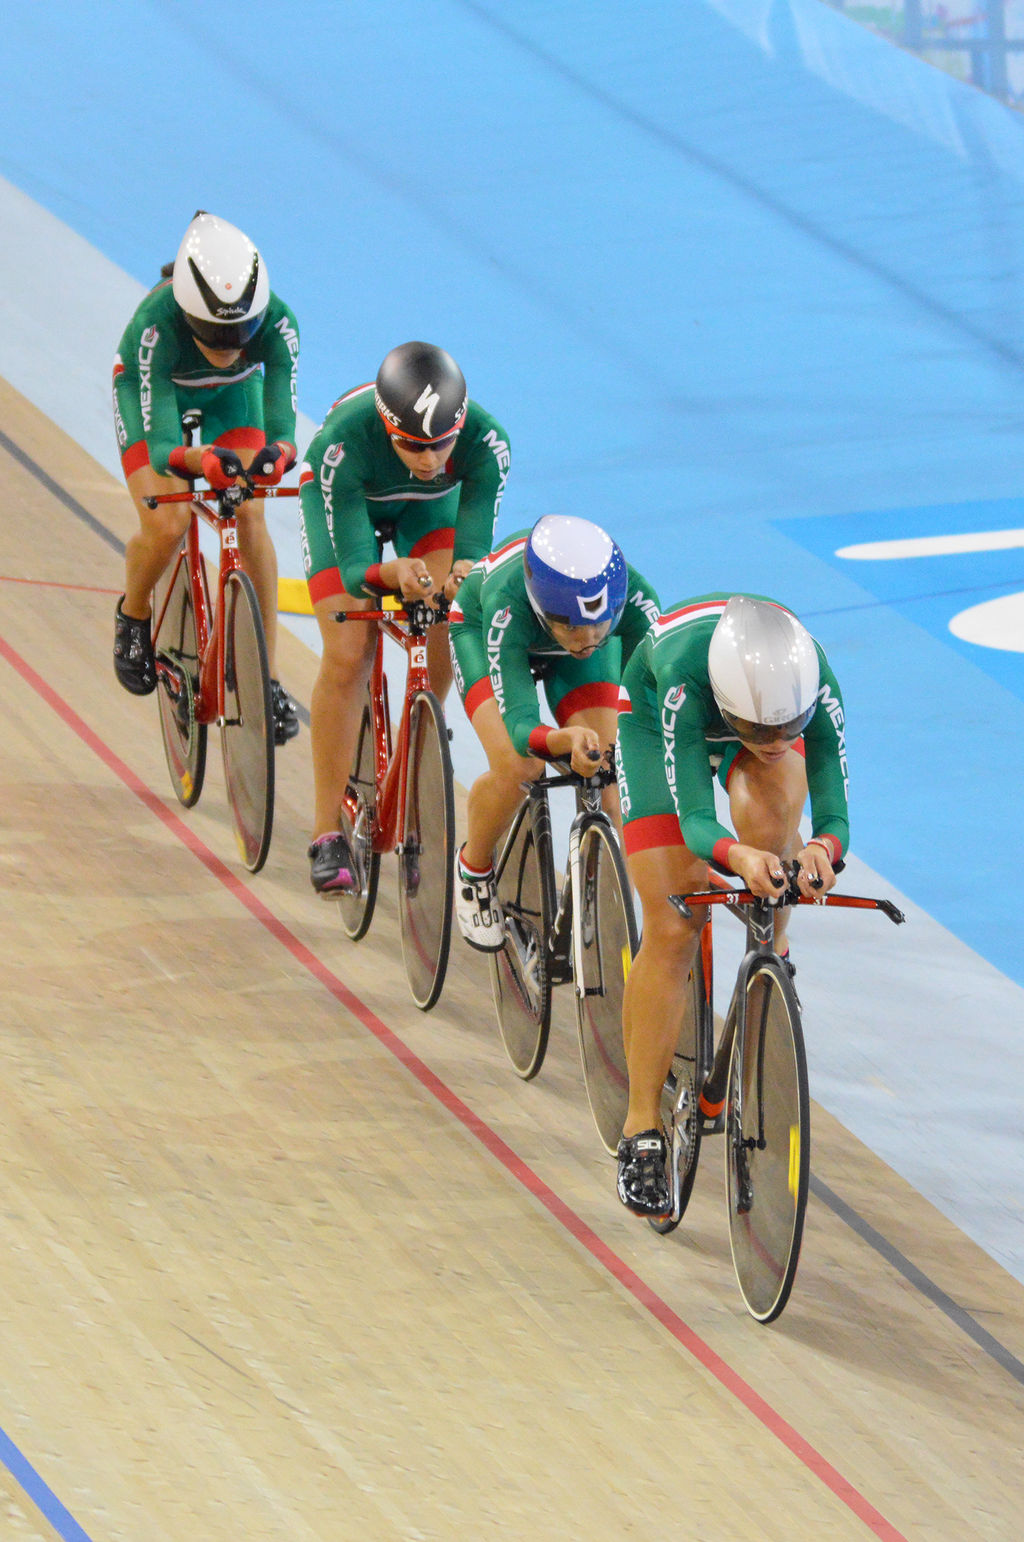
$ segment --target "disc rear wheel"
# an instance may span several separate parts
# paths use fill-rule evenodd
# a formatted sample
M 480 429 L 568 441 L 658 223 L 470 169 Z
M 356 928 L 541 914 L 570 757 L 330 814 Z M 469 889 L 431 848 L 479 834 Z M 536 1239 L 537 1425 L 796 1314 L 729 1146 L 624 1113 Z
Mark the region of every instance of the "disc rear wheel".
M 501 950 L 489 955 L 493 998 L 503 1045 L 516 1073 L 526 1081 L 538 1073 L 546 1053 L 550 1024 L 552 988 L 547 965 L 547 943 L 552 917 L 551 847 L 547 803 L 527 798 L 517 815 L 497 868 L 497 891 L 504 915 L 505 941 Z
M 615 1154 L 628 1107 L 628 1080 L 623 1041 L 622 1010 L 625 985 L 637 946 L 637 930 L 632 896 L 618 840 L 603 822 L 586 826 L 580 839 L 579 862 L 581 900 L 579 955 L 576 959 L 575 1004 L 582 1067 L 588 1099 L 600 1138 L 609 1154 Z
M 379 880 L 380 854 L 374 850 L 373 843 L 376 820 L 376 759 L 371 706 L 367 690 L 342 815 L 355 863 L 355 890 L 341 892 L 336 900 L 343 929 L 350 939 L 357 942 L 365 935 L 371 923 L 375 907 Z
M 163 617 L 155 642 L 158 677 L 157 696 L 165 757 L 174 791 L 180 803 L 187 808 L 194 806 L 200 797 L 204 781 L 207 749 L 207 726 L 195 720 L 195 701 L 198 696 L 200 667 L 196 621 L 185 561 L 179 558 L 158 586 L 154 599 L 154 616 Z
M 671 1070 L 662 1094 L 662 1119 L 670 1145 L 668 1168 L 673 1197 L 673 1211 L 668 1217 L 650 1220 L 650 1226 L 665 1235 L 675 1229 L 686 1210 L 695 1180 L 700 1152 L 702 1126 L 698 1105 L 702 1075 L 707 1068 L 701 1066 L 702 1016 L 709 1008 L 705 999 L 704 971 L 701 951 L 699 946 L 686 985 L 683 1020 Z
M 240 855 L 249 872 L 259 872 L 266 859 L 271 839 L 274 807 L 274 728 L 271 703 L 270 678 L 263 624 L 254 588 L 247 575 L 237 570 L 228 576 L 224 591 L 225 619 L 225 704 L 221 738 L 226 785 Z
M 402 839 L 398 855 L 399 912 L 405 968 L 414 1002 L 424 1011 L 436 1004 L 443 985 L 449 956 L 452 918 L 452 890 L 455 838 L 454 788 L 446 725 L 441 705 L 431 692 L 423 692 L 414 699 L 410 713 L 407 779 Z

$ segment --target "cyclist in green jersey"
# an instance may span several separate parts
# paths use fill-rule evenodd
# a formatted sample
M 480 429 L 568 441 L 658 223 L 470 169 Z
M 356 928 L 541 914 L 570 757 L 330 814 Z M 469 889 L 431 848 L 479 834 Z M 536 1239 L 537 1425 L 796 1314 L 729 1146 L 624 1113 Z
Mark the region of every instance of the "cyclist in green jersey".
M 372 383 L 355 388 L 336 402 L 308 449 L 300 477 L 304 566 L 324 648 L 310 708 L 315 792 L 314 830 L 309 852 L 313 888 L 328 897 L 352 886 L 351 856 L 340 813 L 359 728 L 363 694 L 376 638 L 372 627 L 337 625 L 335 611 L 372 608 L 383 590 L 426 600 L 441 590 L 451 599 L 465 574 L 488 551 L 510 464 L 508 440 L 502 427 L 468 396 L 462 371 L 450 354 L 435 346 L 414 340 L 390 350 Z M 428 664 L 432 689 L 443 700 L 452 681 L 445 626 L 436 626 L 427 637 Z M 393 545 L 394 557 L 378 562 L 378 534 Z
M 488 756 L 488 769 L 474 782 L 468 797 L 468 838 L 457 858 L 455 906 L 459 928 L 470 945 L 487 952 L 503 946 L 503 923 L 491 866 L 493 851 L 515 811 L 523 781 L 541 776 L 546 758 L 565 758 L 579 774 L 591 775 L 602 754 L 615 743 L 620 672 L 659 614 L 659 600 L 651 585 L 628 564 L 616 543 L 597 525 L 577 517 L 548 515 L 489 555 L 470 572 L 452 609 L 450 635 L 456 682 L 468 716 Z M 541 722 L 536 684 L 540 678 L 557 727 Z M 605 790 L 606 808 L 619 819 L 615 787 Z
M 188 489 L 186 478 L 203 476 L 214 489 L 230 487 L 245 468 L 257 485 L 274 485 L 295 460 L 296 378 L 299 338 L 295 315 L 270 289 L 265 265 L 253 243 L 236 226 L 200 210 L 190 223 L 175 260 L 135 312 L 121 340 L 114 366 L 114 417 L 122 467 L 141 525 L 126 547 L 126 589 L 116 608 L 114 666 L 119 682 L 133 694 L 148 695 L 158 683 L 150 632 L 151 593 L 178 547 L 189 517 L 185 503 L 146 508 L 144 498 Z M 296 709 L 276 678 L 275 657 L 278 601 L 276 553 L 258 501 L 248 500 L 238 508 L 238 545 L 242 565 L 253 581 L 261 609 L 270 663 L 276 743 L 282 744 L 299 732 Z M 182 445 L 181 416 L 190 407 L 202 409 L 202 445 L 187 449 Z
M 696 598 L 662 616 L 624 673 L 617 752 L 627 865 L 643 907 L 642 943 L 627 981 L 623 1010 L 624 1045 L 629 1076 L 629 1107 L 618 1155 L 617 1187 L 621 1202 L 640 1215 L 663 1215 L 671 1208 L 659 1104 L 682 1020 L 685 985 L 707 909 L 685 920 L 666 897 L 707 888 L 709 860 L 739 876 L 754 894 L 769 896 L 784 886 L 782 861 L 798 860 L 800 892 L 812 897 L 830 889 L 849 840 L 844 712 L 839 688 L 822 649 L 791 612 L 768 598 L 714 594 Z M 714 775 L 728 796 L 735 833 L 720 823 L 715 810 Z M 813 834 L 805 843 L 798 828 L 809 790 Z M 785 931 L 790 912 L 782 909 L 776 920 L 776 946 L 786 956 Z M 701 1102 L 701 1112 L 710 1122 L 722 1111 Z

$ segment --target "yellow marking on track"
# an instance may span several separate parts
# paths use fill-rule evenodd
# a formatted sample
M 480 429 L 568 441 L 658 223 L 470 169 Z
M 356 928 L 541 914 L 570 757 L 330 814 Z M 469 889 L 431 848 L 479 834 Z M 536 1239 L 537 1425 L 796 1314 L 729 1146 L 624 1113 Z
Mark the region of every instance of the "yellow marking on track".
M 313 616 L 314 610 L 307 583 L 304 579 L 278 578 L 278 609 L 281 613 L 305 616 Z M 402 609 L 402 601 L 395 595 L 384 596 L 380 609 L 395 611 Z
M 278 610 L 287 614 L 313 615 L 313 606 L 305 579 L 278 578 Z
M 800 1167 L 800 1133 L 798 1125 L 790 1125 L 789 1181 L 789 1192 L 795 1197 L 798 1191 Z

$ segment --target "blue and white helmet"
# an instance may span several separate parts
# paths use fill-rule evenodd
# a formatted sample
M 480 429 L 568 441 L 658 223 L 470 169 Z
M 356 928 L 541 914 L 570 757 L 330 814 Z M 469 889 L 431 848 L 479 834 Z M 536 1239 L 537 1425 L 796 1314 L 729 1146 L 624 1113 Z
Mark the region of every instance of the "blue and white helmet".
M 627 564 L 619 546 L 596 524 L 576 516 L 545 515 L 533 526 L 524 551 L 525 585 L 530 604 L 547 631 L 553 622 L 572 627 L 606 626 L 612 632 L 624 612 L 628 588 Z

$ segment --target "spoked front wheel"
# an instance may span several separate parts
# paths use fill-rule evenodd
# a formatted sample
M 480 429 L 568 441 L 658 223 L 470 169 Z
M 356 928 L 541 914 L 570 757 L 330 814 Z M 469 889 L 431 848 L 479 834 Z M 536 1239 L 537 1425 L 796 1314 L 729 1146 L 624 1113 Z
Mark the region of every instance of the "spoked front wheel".
M 769 1323 L 778 1317 L 786 1305 L 797 1269 L 808 1190 L 810 1139 L 809 1099 L 806 1062 L 799 1006 L 790 980 L 776 960 L 768 959 L 753 969 L 746 988 L 746 1033 L 736 1033 L 728 1081 L 725 1140 L 730 1239 L 736 1277 L 747 1309 L 758 1322 Z
M 351 940 L 358 941 L 366 934 L 374 914 L 379 880 L 380 854 L 374 850 L 374 835 L 376 824 L 376 756 L 372 708 L 367 690 L 342 815 L 345 821 L 355 868 L 355 889 L 340 892 L 336 901 L 344 931 Z
M 158 677 L 158 700 L 161 731 L 167 765 L 177 798 L 185 808 L 194 807 L 200 796 L 204 781 L 207 746 L 207 726 L 196 721 L 195 702 L 199 692 L 200 663 L 195 613 L 185 560 L 179 557 L 171 570 L 169 579 L 161 581 L 155 596 L 154 615 L 162 618 L 155 641 Z
M 696 1176 L 701 1144 L 702 1125 L 698 1101 L 703 1076 L 706 1072 L 702 1045 L 710 1039 L 710 1029 L 704 1028 L 704 1015 L 712 1010 L 706 996 L 702 953 L 699 946 L 687 982 L 682 1025 L 670 1072 L 662 1096 L 662 1117 L 670 1148 L 668 1169 L 673 1205 L 671 1213 L 663 1218 L 649 1218 L 649 1223 L 658 1233 L 667 1234 L 677 1227 L 687 1207 Z
M 546 801 L 527 797 L 520 807 L 498 864 L 496 876 L 498 896 L 504 915 L 505 941 L 501 950 L 489 955 L 493 998 L 503 1045 L 516 1073 L 526 1081 L 537 1074 L 543 1061 L 549 1037 L 552 987 L 547 964 L 546 941 L 550 931 L 553 905 L 550 818 Z
M 423 692 L 415 697 L 410 711 L 406 794 L 401 845 L 398 854 L 400 924 L 404 961 L 413 1001 L 424 1011 L 435 1005 L 443 986 L 449 955 L 452 918 L 455 825 L 453 776 L 445 721 L 441 705 L 432 693 Z
M 577 933 L 579 940 L 574 990 L 581 1059 L 587 1095 L 600 1138 L 609 1154 L 615 1154 L 628 1107 L 628 1079 L 623 1042 L 622 1011 L 624 988 L 637 946 L 637 930 L 633 901 L 621 849 L 612 830 L 602 822 L 586 826 L 580 838 L 579 867 L 581 898 Z
M 227 792 L 241 858 L 249 871 L 258 872 L 265 862 L 271 839 L 274 805 L 274 729 L 271 704 L 270 679 L 264 630 L 254 587 L 246 574 L 236 570 L 227 577 L 224 593 L 225 617 L 225 712 L 221 738 Z

